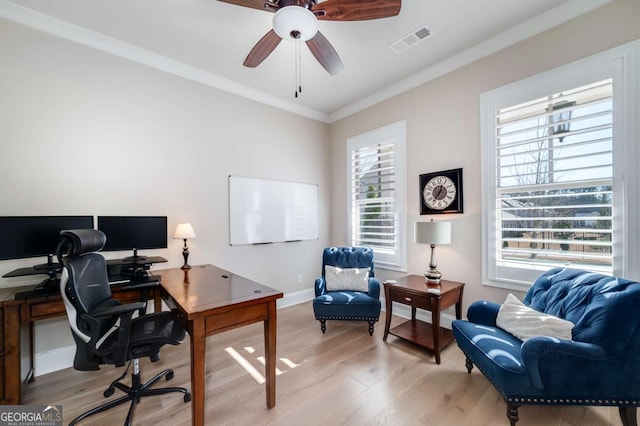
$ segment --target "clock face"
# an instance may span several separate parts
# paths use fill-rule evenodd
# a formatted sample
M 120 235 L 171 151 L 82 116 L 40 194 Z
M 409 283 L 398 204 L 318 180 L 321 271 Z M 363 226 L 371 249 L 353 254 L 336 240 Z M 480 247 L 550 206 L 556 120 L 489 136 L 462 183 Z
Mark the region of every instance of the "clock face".
M 453 180 L 446 176 L 435 176 L 427 182 L 427 183 L 424 187 L 423 194 L 423 198 L 426 205 L 430 208 L 436 210 L 444 210 L 452 204 L 457 194 L 457 189 Z

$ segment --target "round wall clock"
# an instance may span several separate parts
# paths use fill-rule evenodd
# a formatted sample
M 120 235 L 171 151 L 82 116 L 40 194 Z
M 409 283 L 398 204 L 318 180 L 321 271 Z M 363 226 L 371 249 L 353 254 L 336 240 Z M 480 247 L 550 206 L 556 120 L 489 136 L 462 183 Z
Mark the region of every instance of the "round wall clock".
M 420 214 L 459 213 L 463 213 L 462 194 L 462 168 L 444 171 L 424 174 L 420 175 L 420 199 L 421 209 Z

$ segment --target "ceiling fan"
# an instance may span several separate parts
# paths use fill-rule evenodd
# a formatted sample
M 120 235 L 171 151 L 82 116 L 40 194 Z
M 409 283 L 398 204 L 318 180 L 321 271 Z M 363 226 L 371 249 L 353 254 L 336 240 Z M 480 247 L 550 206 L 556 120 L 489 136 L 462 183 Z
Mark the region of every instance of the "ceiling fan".
M 353 21 L 379 19 L 398 15 L 401 7 L 401 0 L 328 0 L 321 2 L 317 0 L 218 0 L 227 3 L 275 13 L 272 24 L 273 28 L 262 37 L 249 53 L 243 64 L 247 67 L 257 67 L 270 55 L 283 39 L 295 41 L 305 41 L 312 54 L 323 67 L 332 75 L 338 74 L 343 68 L 342 62 L 334 48 L 318 29 L 318 20 L 341 21 Z

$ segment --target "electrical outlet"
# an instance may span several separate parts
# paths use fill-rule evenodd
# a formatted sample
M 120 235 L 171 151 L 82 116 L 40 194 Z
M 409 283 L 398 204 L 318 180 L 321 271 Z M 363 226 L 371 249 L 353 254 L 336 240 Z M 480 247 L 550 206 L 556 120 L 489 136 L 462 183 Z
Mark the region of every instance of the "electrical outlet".
M 302 283 L 303 285 L 302 275 L 297 275 L 297 284 L 301 285 Z

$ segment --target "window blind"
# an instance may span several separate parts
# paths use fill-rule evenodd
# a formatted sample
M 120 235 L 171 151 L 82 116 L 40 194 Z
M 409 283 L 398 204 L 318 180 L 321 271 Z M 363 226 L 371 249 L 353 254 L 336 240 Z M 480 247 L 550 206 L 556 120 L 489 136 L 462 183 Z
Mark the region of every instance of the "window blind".
M 395 254 L 397 250 L 398 238 L 397 232 L 396 185 L 396 154 L 394 142 L 385 142 L 352 150 L 351 161 L 351 178 L 352 186 L 351 190 L 352 216 L 352 245 L 370 247 L 379 252 Z
M 542 268 L 561 265 L 572 265 L 610 273 L 612 269 L 613 225 L 613 114 L 612 79 L 607 79 L 499 110 L 496 115 L 496 225 L 496 257 L 498 265 L 536 264 Z

